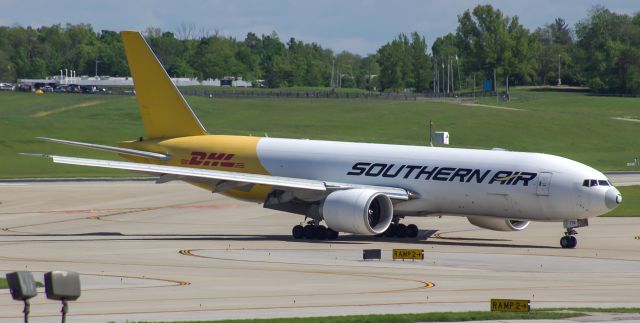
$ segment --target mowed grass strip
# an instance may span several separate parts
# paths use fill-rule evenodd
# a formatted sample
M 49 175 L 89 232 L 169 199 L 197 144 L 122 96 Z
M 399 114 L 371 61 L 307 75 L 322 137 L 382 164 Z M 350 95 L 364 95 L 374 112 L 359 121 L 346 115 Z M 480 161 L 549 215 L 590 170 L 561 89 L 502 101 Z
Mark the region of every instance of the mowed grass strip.
M 68 106 L 64 106 L 53 110 L 45 111 L 40 111 L 30 116 L 33 117 L 37 117 L 35 118 L 43 117 L 56 113 L 58 113 L 74 109 L 80 108 L 84 108 L 94 106 L 103 102 L 103 101 L 98 100 L 95 100 L 91 101 L 87 101 L 72 105 Z
M 626 167 L 625 163 L 640 155 L 640 143 L 636 138 L 640 131 L 640 123 L 610 119 L 615 117 L 640 115 L 636 110 L 640 105 L 639 98 L 602 98 L 580 93 L 539 92 L 524 90 L 514 90 L 511 102 L 495 102 L 494 98 L 482 98 L 480 104 L 520 109 L 524 111 L 423 100 L 412 101 L 373 99 L 344 100 L 328 99 L 226 99 L 199 97 L 186 97 L 192 107 L 210 133 L 296 138 L 416 145 L 426 145 L 429 119 L 434 120 L 434 131 L 450 131 L 452 147 L 488 148 L 499 147 L 516 151 L 535 151 L 564 156 L 587 164 L 600 170 L 638 170 L 640 167 Z M 131 176 L 128 172 L 74 166 L 54 165 L 48 160 L 16 155 L 20 152 L 82 156 L 92 158 L 119 158 L 113 154 L 37 141 L 33 137 L 42 136 L 112 145 L 124 140 L 132 140 L 144 135 L 135 98 L 131 96 L 72 94 L 43 94 L 2 92 L 0 98 L 0 178 L 103 176 Z M 97 100 L 102 102 L 88 107 L 60 110 L 65 107 L 82 105 Z M 39 118 L 30 117 L 37 114 L 45 115 Z
M 240 320 L 204 321 L 176 321 L 171 323 L 187 322 L 209 323 L 218 322 L 241 323 L 270 323 L 274 322 L 293 323 L 324 323 L 345 322 L 349 323 L 364 322 L 397 323 L 430 322 L 447 322 L 470 321 L 504 320 L 527 319 L 559 319 L 585 316 L 581 313 L 567 312 L 539 311 L 535 310 L 529 313 L 488 312 L 484 311 L 454 312 L 445 312 L 402 314 L 370 315 L 339 316 L 319 317 L 289 318 L 262 319 Z M 147 323 L 143 321 L 138 323 Z

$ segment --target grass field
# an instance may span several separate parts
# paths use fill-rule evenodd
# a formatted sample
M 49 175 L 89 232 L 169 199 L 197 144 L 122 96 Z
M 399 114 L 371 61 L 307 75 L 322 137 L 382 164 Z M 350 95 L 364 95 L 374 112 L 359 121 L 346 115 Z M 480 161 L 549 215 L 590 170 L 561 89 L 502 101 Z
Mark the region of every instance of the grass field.
M 621 193 L 623 197 L 623 201 L 621 205 L 617 208 L 603 216 L 614 217 L 636 217 L 640 216 L 640 186 L 627 186 L 625 187 L 618 187 L 618 189 Z
M 427 142 L 427 126 L 429 118 L 434 120 L 434 130 L 450 131 L 452 146 L 483 148 L 499 147 L 519 151 L 537 151 L 560 155 L 583 162 L 601 170 L 637 170 L 637 167 L 626 167 L 625 163 L 640 155 L 640 143 L 636 138 L 640 131 L 640 122 L 615 120 L 610 118 L 640 118 L 640 98 L 608 98 L 589 96 L 583 93 L 539 92 L 519 90 L 513 92 L 512 101 L 500 105 L 521 110 L 511 110 L 480 106 L 466 106 L 442 102 L 420 101 L 303 99 L 211 99 L 200 97 L 187 97 L 190 103 L 210 133 L 281 137 L 423 145 Z M 47 160 L 16 155 L 20 152 L 65 154 L 92 157 L 115 158 L 110 154 L 36 141 L 34 137 L 45 136 L 113 145 L 119 141 L 137 138 L 143 133 L 135 99 L 130 96 L 109 96 L 54 94 L 37 95 L 29 93 L 2 92 L 0 96 L 0 178 L 99 176 L 130 176 L 130 173 L 80 167 L 53 165 Z M 481 99 L 482 104 L 496 106 L 495 98 Z

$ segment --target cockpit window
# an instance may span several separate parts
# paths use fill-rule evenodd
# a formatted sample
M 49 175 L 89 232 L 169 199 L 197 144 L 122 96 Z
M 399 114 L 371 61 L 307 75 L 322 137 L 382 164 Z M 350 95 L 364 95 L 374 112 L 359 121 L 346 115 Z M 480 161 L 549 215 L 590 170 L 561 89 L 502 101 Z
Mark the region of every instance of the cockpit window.
M 603 186 L 611 186 L 611 183 L 606 180 L 586 179 L 583 182 L 582 186 L 586 187 Z

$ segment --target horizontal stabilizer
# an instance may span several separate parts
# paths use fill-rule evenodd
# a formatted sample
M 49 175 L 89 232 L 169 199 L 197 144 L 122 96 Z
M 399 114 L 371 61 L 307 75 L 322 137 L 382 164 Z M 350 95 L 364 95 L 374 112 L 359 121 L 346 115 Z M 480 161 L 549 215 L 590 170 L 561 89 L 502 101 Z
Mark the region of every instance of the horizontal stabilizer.
M 170 155 L 131 149 L 103 145 L 88 143 L 79 142 L 43 137 L 36 137 L 36 139 L 44 140 L 45 141 L 64 144 L 94 149 L 108 151 L 128 155 L 147 158 L 161 160 L 168 160 L 172 157 Z

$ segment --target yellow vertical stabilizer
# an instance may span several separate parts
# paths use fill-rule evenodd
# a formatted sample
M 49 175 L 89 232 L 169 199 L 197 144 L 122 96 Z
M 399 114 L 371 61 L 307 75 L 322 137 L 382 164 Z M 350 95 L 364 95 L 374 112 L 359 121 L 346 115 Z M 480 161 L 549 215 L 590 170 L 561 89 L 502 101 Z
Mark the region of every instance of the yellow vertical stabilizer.
M 207 135 L 206 131 L 189 106 L 184 98 L 173 83 L 149 46 L 140 33 L 135 31 L 122 31 L 121 33 L 130 70 L 133 80 L 140 111 L 147 139 L 162 138 L 170 138 L 203 135 Z

